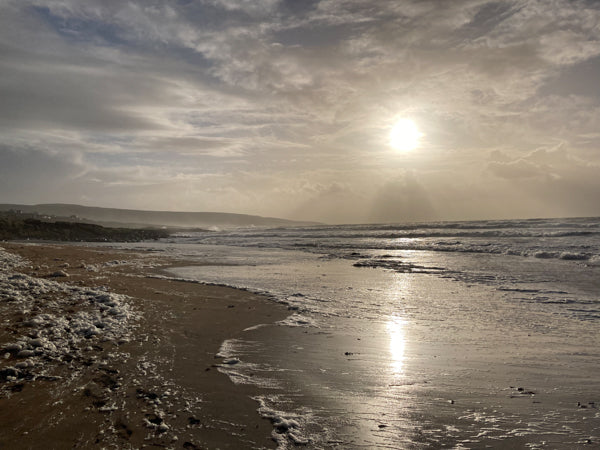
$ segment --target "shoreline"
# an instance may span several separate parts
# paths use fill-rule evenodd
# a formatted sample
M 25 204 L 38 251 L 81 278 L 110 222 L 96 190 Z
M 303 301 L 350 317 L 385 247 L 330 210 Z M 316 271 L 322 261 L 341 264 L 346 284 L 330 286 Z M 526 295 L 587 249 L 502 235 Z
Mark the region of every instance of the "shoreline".
M 148 276 L 159 274 L 174 262 L 151 253 L 52 243 L 3 243 L 0 247 L 25 259 L 25 264 L 10 270 L 18 276 L 3 274 L 6 289 L 0 301 L 4 323 L 0 336 L 3 358 L 0 363 L 0 445 L 10 447 L 44 448 L 50 442 L 58 446 L 85 447 L 152 448 L 274 448 L 273 425 L 258 414 L 259 403 L 252 399 L 262 390 L 250 385 L 236 385 L 217 368 L 224 361 L 216 356 L 224 340 L 240 337 L 246 328 L 265 323 L 271 324 L 288 316 L 288 308 L 259 295 L 237 289 Z M 38 322 L 52 317 L 55 322 L 66 318 L 72 324 L 90 313 L 103 322 L 88 335 L 76 339 L 73 332 L 56 338 L 46 330 L 57 328 Z M 26 296 L 15 293 L 9 302 L 9 289 L 17 280 L 32 288 L 27 299 L 34 307 L 25 305 Z M 70 343 L 69 351 L 59 352 L 53 340 Z M 111 323 L 111 315 L 120 314 L 119 306 L 130 313 Z M 18 374 L 10 372 L 18 363 L 22 368 Z M 104 295 L 112 296 L 109 301 L 99 300 Z M 120 322 L 126 323 L 126 329 L 119 329 Z M 26 361 L 33 361 L 30 368 L 24 365 Z

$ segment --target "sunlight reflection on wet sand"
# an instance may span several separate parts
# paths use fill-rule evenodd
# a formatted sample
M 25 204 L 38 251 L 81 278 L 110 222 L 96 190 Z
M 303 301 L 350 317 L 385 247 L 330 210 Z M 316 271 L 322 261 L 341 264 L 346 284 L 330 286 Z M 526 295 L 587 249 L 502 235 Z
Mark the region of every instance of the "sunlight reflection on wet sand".
M 387 324 L 386 328 L 389 334 L 389 346 L 391 357 L 391 367 L 394 375 L 399 375 L 403 374 L 404 368 L 405 350 L 406 344 L 405 327 L 406 321 L 399 317 L 392 317 Z

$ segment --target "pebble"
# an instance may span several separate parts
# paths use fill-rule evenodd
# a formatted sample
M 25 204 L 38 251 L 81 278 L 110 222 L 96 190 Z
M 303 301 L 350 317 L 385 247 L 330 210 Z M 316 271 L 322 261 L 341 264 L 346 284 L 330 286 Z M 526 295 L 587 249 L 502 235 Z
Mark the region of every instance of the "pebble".
M 49 276 L 52 277 L 69 277 L 69 274 L 66 272 L 62 270 L 59 270 L 54 272 Z

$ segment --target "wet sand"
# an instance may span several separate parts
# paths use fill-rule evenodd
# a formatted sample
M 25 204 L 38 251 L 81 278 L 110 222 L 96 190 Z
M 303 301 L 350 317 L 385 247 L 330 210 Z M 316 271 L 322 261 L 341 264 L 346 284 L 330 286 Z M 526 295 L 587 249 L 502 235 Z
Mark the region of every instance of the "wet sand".
M 96 289 L 124 296 L 124 300 L 137 314 L 129 326 L 130 336 L 120 339 L 108 339 L 100 334 L 86 337 L 85 347 L 77 348 L 73 356 L 65 355 L 46 359 L 37 357 L 44 371 L 20 370 L 20 375 L 12 377 L 5 369 L 25 360 L 13 352 L 2 351 L 0 381 L 0 448 L 7 448 L 258 448 L 273 448 L 272 424 L 257 414 L 258 404 L 250 398 L 259 392 L 252 385 L 235 385 L 217 369 L 225 361 L 216 356 L 223 341 L 241 336 L 245 328 L 262 323 L 272 323 L 288 316 L 287 308 L 264 297 L 235 289 L 156 278 L 165 266 L 174 263 L 148 253 L 138 253 L 68 245 L 1 243 L 0 247 L 26 259 L 25 264 L 13 270 L 30 277 Z M 33 309 L 25 310 L 6 296 L 0 299 L 3 325 L 0 331 L 0 349 L 20 338 L 33 342 L 37 335 L 27 324 L 44 314 L 44 299 L 41 295 Z M 88 306 L 79 304 L 64 312 L 65 318 Z

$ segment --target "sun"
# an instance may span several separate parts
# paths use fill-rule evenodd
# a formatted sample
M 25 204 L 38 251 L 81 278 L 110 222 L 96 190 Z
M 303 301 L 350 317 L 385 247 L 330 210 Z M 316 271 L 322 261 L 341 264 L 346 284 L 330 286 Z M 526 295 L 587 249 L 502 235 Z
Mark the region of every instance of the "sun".
M 422 137 L 422 133 L 419 131 L 415 122 L 410 119 L 403 118 L 397 121 L 392 128 L 390 132 L 390 144 L 394 149 L 402 151 L 408 151 L 413 150 L 418 147 L 420 138 Z

